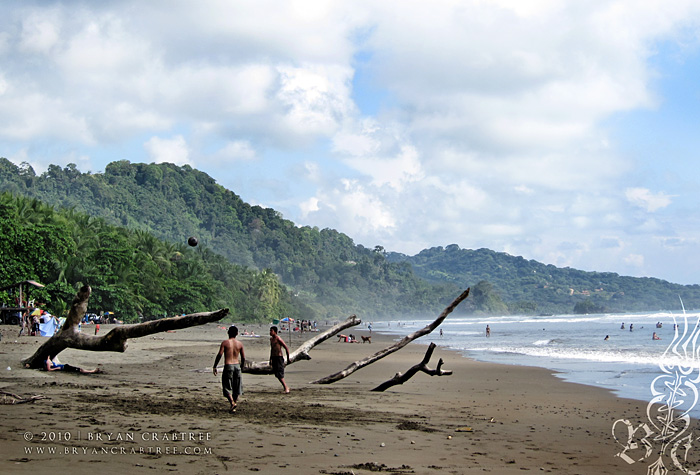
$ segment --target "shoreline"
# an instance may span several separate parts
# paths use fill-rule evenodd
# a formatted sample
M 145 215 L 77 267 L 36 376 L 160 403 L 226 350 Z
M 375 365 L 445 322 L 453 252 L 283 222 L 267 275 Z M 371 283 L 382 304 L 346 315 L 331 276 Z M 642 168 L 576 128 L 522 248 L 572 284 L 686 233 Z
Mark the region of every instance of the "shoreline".
M 490 362 L 508 365 L 541 367 L 553 372 L 561 380 L 609 390 L 615 397 L 632 399 L 647 403 L 654 397 L 650 387 L 655 378 L 663 375 L 666 368 L 673 368 L 679 364 L 669 353 L 668 344 L 676 341 L 668 319 L 661 319 L 666 325 L 658 341 L 652 341 L 653 322 L 658 322 L 658 316 L 643 314 L 634 319 L 636 333 L 620 332 L 616 316 L 607 315 L 558 317 L 551 320 L 526 317 L 502 317 L 493 321 L 484 320 L 477 322 L 457 319 L 445 324 L 445 339 L 436 339 L 436 343 L 460 352 L 463 356 L 484 362 Z M 483 327 L 489 323 L 496 326 L 496 339 L 483 338 Z M 415 329 L 409 322 L 406 329 L 396 329 L 391 321 L 390 334 L 403 335 Z M 700 406 L 691 412 L 693 417 L 700 417 Z M 387 331 L 386 326 L 378 323 L 376 330 Z M 657 325 L 656 332 L 662 332 Z
M 209 371 L 228 324 L 211 324 L 132 340 L 126 353 L 93 353 L 70 350 L 61 353 L 62 361 L 92 369 L 100 363 L 104 375 L 81 375 L 3 368 L 17 365 L 22 357 L 29 356 L 44 339 L 29 337 L 16 343 L 4 326 L 0 350 L 0 390 L 26 396 L 41 395 L 47 398 L 30 404 L 6 405 L 1 434 L 0 472 L 37 473 L 50 469 L 81 475 L 99 470 L 104 473 L 171 471 L 178 473 L 239 473 L 246 470 L 261 473 L 368 473 L 379 468 L 390 473 L 520 473 L 527 471 L 560 473 L 643 474 L 652 460 L 628 464 L 615 455 L 622 450 L 611 435 L 614 422 L 623 418 L 636 425 L 647 422 L 645 402 L 618 398 L 608 390 L 564 381 L 547 369 L 480 362 L 448 348 L 437 347 L 428 367 L 434 368 L 441 357 L 452 376 L 431 377 L 420 372 L 404 384 L 378 394 L 370 389 L 421 362 L 431 334 L 331 385 L 315 385 L 308 382 L 333 373 L 394 343 L 396 336 L 373 331 L 371 344 L 338 343 L 334 337 L 311 350 L 311 361 L 300 361 L 288 367 L 286 379 L 293 392 L 283 396 L 279 382 L 272 376 L 244 374 L 244 391 L 236 415 L 228 415 L 219 380 Z M 266 325 L 239 325 L 240 331 L 255 329 L 261 338 L 240 337 L 250 361 L 266 360 L 269 349 Z M 42 434 L 70 434 L 72 440 L 42 440 Z M 302 339 L 280 333 L 294 351 Z M 644 456 L 642 448 L 630 453 L 634 460 Z M 50 446 L 70 453 L 46 454 Z M 370 334 L 365 329 L 353 329 L 357 337 Z M 184 434 L 184 439 L 172 440 L 174 434 Z

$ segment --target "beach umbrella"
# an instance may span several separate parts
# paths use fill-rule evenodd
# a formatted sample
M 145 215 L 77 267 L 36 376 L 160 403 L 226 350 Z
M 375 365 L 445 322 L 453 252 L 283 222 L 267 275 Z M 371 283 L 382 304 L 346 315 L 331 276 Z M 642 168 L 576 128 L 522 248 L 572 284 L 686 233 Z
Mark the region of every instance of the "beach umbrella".
M 41 309 L 38 309 L 38 308 L 34 310 L 33 311 L 30 315 L 33 316 L 40 316 L 41 314 Z
M 294 321 L 294 319 L 289 317 L 286 317 L 281 320 L 281 321 L 287 323 L 293 323 Z M 288 327 L 288 331 L 290 344 L 291 342 L 291 324 L 289 324 Z

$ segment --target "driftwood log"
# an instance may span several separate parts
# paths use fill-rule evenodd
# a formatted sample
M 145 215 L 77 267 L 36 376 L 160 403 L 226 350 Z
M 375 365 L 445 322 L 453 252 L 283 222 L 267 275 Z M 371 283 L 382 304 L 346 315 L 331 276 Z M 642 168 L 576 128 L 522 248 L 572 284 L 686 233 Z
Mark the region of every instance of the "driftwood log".
M 360 324 L 361 320 L 355 315 L 352 315 L 343 322 L 337 324 L 325 331 L 313 337 L 306 341 L 298 348 L 289 354 L 289 364 L 302 360 L 310 360 L 311 358 L 308 353 L 315 346 L 331 338 L 344 329 Z M 240 371 L 253 374 L 272 374 L 272 369 L 268 361 L 262 362 L 250 362 L 246 360 L 244 366 Z
M 440 357 L 435 370 L 429 369 L 427 365 L 431 358 L 436 347 L 435 343 L 431 342 L 422 361 L 418 364 L 413 366 L 405 373 L 398 373 L 391 379 L 372 389 L 371 391 L 382 392 L 391 387 L 402 384 L 412 378 L 416 373 L 420 371 L 432 376 L 443 376 L 452 375 L 452 370 L 442 370 L 443 361 Z
M 385 357 L 402 348 L 412 341 L 425 335 L 430 333 L 441 324 L 444 320 L 457 306 L 460 303 L 468 297 L 470 289 L 468 288 L 447 307 L 443 311 L 437 319 L 422 329 L 415 332 L 405 337 L 397 343 L 361 360 L 356 361 L 341 371 L 317 380 L 311 382 L 311 384 L 330 384 L 338 381 L 348 376 L 354 372 Z
M 88 335 L 79 331 L 78 327 L 86 312 L 91 290 L 90 286 L 84 286 L 79 291 L 73 301 L 66 320 L 60 330 L 37 349 L 35 353 L 22 361 L 23 367 L 36 369 L 43 368 L 48 357 L 53 358 L 66 348 L 70 348 L 91 351 L 103 351 L 124 352 L 128 344 L 128 339 L 141 337 L 170 330 L 175 330 L 203 324 L 220 320 L 230 313 L 228 309 L 222 309 L 212 312 L 205 312 L 163 319 L 131 325 L 124 325 L 116 327 L 103 336 L 96 336 Z

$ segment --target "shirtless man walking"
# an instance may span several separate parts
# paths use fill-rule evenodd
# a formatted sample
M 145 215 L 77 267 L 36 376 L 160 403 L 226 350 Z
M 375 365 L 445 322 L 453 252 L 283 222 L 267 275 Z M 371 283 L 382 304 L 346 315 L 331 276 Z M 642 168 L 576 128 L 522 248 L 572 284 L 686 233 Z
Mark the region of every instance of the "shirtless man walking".
M 224 368 L 222 376 L 222 381 L 223 393 L 230 403 L 230 413 L 236 412 L 238 398 L 242 393 L 242 385 L 241 368 L 244 364 L 245 360 L 245 354 L 243 344 L 237 340 L 238 330 L 236 326 L 231 326 L 228 331 L 229 338 L 221 343 L 219 351 L 216 356 L 213 368 L 213 373 L 216 377 L 218 373 L 217 366 L 223 354 L 224 356 Z
M 278 330 L 276 326 L 272 326 L 270 329 L 270 344 L 271 348 L 270 357 L 270 364 L 276 377 L 281 383 L 284 389 L 284 393 L 289 393 L 290 389 L 287 385 L 284 379 L 285 361 L 282 352 L 283 347 L 287 355 L 286 361 L 289 365 L 289 350 L 286 344 L 277 334 Z

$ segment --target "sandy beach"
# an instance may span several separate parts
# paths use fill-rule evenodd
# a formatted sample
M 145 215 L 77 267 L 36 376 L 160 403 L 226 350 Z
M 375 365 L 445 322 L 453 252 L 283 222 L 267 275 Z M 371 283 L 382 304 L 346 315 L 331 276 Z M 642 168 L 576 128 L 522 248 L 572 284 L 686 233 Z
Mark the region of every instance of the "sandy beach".
M 43 396 L 33 403 L 10 405 L 6 395 L 0 432 L 0 473 L 138 474 L 168 472 L 190 474 L 234 473 L 357 474 L 376 472 L 425 474 L 522 473 L 527 471 L 566 474 L 645 474 L 648 462 L 629 464 L 615 456 L 622 449 L 611 436 L 614 421 L 625 418 L 635 425 L 646 421 L 646 403 L 618 398 L 604 390 L 561 381 L 544 369 L 480 363 L 438 347 L 429 365 L 433 369 L 441 357 L 453 375 L 434 378 L 420 372 L 408 382 L 380 394 L 370 389 L 420 362 L 428 346 L 414 343 L 332 385 L 309 384 L 393 343 L 393 337 L 372 333 L 372 344 L 338 343 L 335 337 L 311 350 L 312 360 L 296 362 L 287 368 L 288 396 L 273 376 L 244 374 L 244 391 L 237 414 L 229 414 L 219 381 L 210 371 L 219 344 L 226 336 L 226 324 L 211 324 L 132 340 L 126 353 L 94 353 L 67 349 L 58 356 L 62 362 L 87 368 L 101 367 L 103 374 L 88 375 L 20 369 L 20 360 L 32 354 L 44 338 L 17 336 L 17 327 L 0 326 L 0 390 L 25 397 Z M 249 361 L 265 361 L 270 351 L 266 325 L 240 325 L 241 331 L 255 331 L 261 338 L 241 336 Z M 293 350 L 309 335 L 280 333 Z M 645 455 L 641 448 L 632 454 L 637 459 Z M 438 335 L 429 335 L 420 340 L 427 343 Z M 368 331 L 356 330 L 355 335 L 368 335 Z M 102 325 L 101 333 L 109 331 L 110 325 Z

